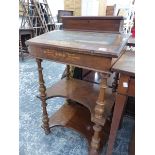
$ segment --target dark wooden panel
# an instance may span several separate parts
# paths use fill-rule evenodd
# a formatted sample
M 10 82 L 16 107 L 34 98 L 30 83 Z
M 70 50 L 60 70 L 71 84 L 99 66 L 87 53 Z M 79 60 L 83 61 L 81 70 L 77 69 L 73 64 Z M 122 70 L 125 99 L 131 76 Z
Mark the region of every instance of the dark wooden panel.
M 105 20 L 105 19 L 108 20 L 124 20 L 124 17 L 122 16 L 66 16 L 62 18 L 69 19 L 82 19 L 80 20 L 92 19 Z
M 135 96 L 135 79 L 134 78 L 130 78 L 129 84 L 128 95 L 129 96 Z
M 87 30 L 96 31 L 94 30 L 99 31 L 108 31 L 119 32 L 120 28 L 120 21 L 114 20 L 116 21 L 110 20 L 106 21 L 106 20 L 80 20 L 81 19 L 77 20 L 68 20 L 70 19 L 63 21 L 63 22 L 64 29 L 68 30 L 66 29 L 72 30 L 70 29 L 79 30 L 85 30 L 89 31 Z
M 73 16 L 73 11 L 67 10 L 58 10 L 58 14 L 57 17 L 58 23 L 62 23 L 62 16 Z
M 62 17 L 62 20 L 64 29 L 69 30 L 76 30 L 95 31 L 99 31 L 116 32 L 121 32 L 122 30 L 123 23 L 123 18 L 121 17 L 115 17 L 115 16 L 107 18 L 108 17 L 98 17 L 94 16 L 90 17 L 91 16 L 85 17 L 81 16 L 83 17 Z

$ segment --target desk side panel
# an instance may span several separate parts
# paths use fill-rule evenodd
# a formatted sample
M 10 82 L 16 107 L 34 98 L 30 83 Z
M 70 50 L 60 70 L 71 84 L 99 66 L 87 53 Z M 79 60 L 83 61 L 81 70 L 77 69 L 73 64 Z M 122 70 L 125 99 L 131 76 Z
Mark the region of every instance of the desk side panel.
M 121 32 L 123 27 L 122 26 L 123 20 L 119 19 L 100 19 L 93 17 L 91 18 L 62 18 L 63 25 L 64 29 L 73 30 L 79 30 L 100 31 L 117 32 Z

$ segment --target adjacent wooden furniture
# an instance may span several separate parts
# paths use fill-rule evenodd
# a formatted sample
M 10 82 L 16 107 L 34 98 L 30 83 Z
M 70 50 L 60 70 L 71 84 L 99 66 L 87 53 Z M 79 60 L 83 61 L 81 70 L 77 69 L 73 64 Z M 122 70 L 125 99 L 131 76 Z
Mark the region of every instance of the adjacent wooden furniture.
M 30 54 L 35 57 L 38 65 L 39 78 L 40 88 L 40 98 L 42 102 L 43 112 L 43 127 L 46 134 L 50 134 L 50 128 L 56 125 L 60 125 L 72 128 L 76 130 L 86 136 L 90 145 L 90 154 L 94 155 L 98 155 L 103 143 L 102 141 L 106 139 L 108 132 L 107 130 L 109 125 L 109 117 L 114 100 L 111 89 L 107 87 L 107 80 L 110 74 L 110 68 L 114 62 L 114 58 L 120 57 L 123 53 L 123 49 L 127 42 L 129 36 L 124 34 L 116 33 L 103 33 L 79 30 L 78 31 L 68 30 L 64 26 L 65 30 L 59 31 L 52 31 L 29 40 L 27 43 L 29 47 Z M 45 87 L 42 70 L 43 70 L 41 63 L 43 59 L 45 59 L 67 64 L 67 77 L 58 82 L 51 87 L 47 88 Z M 70 65 L 99 72 L 100 72 L 101 80 L 100 85 L 98 84 L 88 82 L 77 79 L 71 78 L 70 74 Z M 46 107 L 46 100 L 58 96 L 67 98 L 67 103 L 55 114 L 49 118 Z M 70 100 L 75 101 L 75 103 L 70 102 Z M 76 27 L 73 23 L 73 29 Z M 97 27 L 96 29 L 93 31 L 97 31 Z M 82 20 L 83 23 L 85 20 Z
M 19 32 L 19 52 L 21 53 L 21 57 L 23 61 L 24 59 L 24 53 L 29 51 L 27 49 L 27 48 L 25 44 L 25 41 L 33 37 L 34 35 L 34 29 L 33 28 L 21 29 L 20 27 Z
M 58 23 L 62 23 L 62 16 L 73 16 L 74 11 L 66 10 L 58 10 L 57 21 Z
M 112 121 L 110 133 L 108 144 L 107 155 L 111 155 L 117 131 L 119 127 L 119 126 L 126 102 L 128 96 L 135 96 L 135 53 L 133 52 L 125 52 L 113 66 L 112 69 L 112 71 L 116 72 L 118 76 L 117 75 L 118 79 L 116 79 L 115 78 L 116 84 L 118 80 L 118 86 L 116 94 L 115 104 L 114 108 Z M 116 85 L 117 87 L 117 84 Z
M 63 29 L 62 16 L 73 16 L 73 13 L 75 12 L 68 10 L 58 10 L 57 21 L 57 23 L 55 23 L 55 30 L 59 30 Z
M 115 16 L 116 8 L 116 4 L 109 6 L 106 7 L 106 16 Z

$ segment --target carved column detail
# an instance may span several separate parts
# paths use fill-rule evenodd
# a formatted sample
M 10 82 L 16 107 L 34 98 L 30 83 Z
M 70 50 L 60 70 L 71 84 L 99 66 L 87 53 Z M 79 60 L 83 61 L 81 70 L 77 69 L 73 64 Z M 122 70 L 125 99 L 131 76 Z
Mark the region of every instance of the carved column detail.
M 102 126 L 101 126 L 97 124 L 96 123 L 93 127 L 94 131 L 94 134 L 92 138 L 91 145 L 90 155 L 98 155 L 99 150 L 98 150 L 100 147 L 100 141 L 101 141 L 100 137 L 100 133 L 102 129 Z
M 47 111 L 46 106 L 47 106 L 46 99 L 46 88 L 44 84 L 43 73 L 42 74 L 43 67 L 42 69 L 41 64 L 42 60 L 40 59 L 36 59 L 37 64 L 38 66 L 39 80 L 39 86 L 40 84 L 39 88 L 41 100 L 42 102 L 43 116 L 42 115 L 43 119 L 42 117 L 43 126 L 45 133 L 45 134 L 49 134 L 50 132 L 49 124 L 49 120 Z
M 98 99 L 96 103 L 97 105 L 95 107 L 95 118 L 98 119 L 102 119 L 104 112 L 104 108 L 105 104 L 104 106 L 105 95 L 105 91 L 107 87 L 107 79 L 109 76 L 109 74 L 102 74 L 102 77 L 100 85 L 100 90 Z
M 95 110 L 94 108 L 95 112 L 95 119 L 102 119 L 104 114 L 105 108 L 104 110 L 105 106 L 104 108 L 105 104 L 104 102 L 105 100 L 105 91 L 107 87 L 107 79 L 109 76 L 109 74 L 103 73 L 102 72 L 102 77 L 100 85 L 100 90 L 97 102 L 96 103 Z M 94 134 L 92 138 L 91 145 L 91 152 L 90 154 L 94 155 L 98 155 L 98 153 L 100 145 L 100 133 L 102 129 L 102 126 L 99 124 L 95 122 L 95 125 L 93 126 L 94 132 Z

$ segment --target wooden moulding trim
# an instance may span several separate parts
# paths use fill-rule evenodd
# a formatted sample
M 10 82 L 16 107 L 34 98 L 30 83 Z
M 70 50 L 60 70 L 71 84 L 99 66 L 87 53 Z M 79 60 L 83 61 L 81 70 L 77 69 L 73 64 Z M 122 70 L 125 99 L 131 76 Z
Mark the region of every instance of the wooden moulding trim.
M 68 51 L 60 50 L 56 49 L 40 48 L 30 47 L 29 50 L 31 54 L 34 58 L 50 60 L 50 61 L 54 61 L 60 63 L 66 64 L 74 66 L 91 70 L 98 71 L 98 72 L 110 74 L 110 71 L 112 58 L 108 57 L 93 56 L 88 54 L 76 53 L 75 51 L 75 53 Z M 91 63 L 94 62 L 96 63 Z
M 25 41 L 27 42 L 25 42 L 29 49 L 34 48 L 38 49 L 38 48 L 50 50 L 55 50 L 67 52 L 74 53 L 78 53 L 82 54 L 93 55 L 102 57 L 111 58 L 118 58 L 119 54 L 117 53 L 111 52 L 113 51 L 109 51 L 102 53 L 100 52 L 102 51 L 96 50 L 95 50 L 75 48 L 74 49 L 70 47 L 59 46 L 59 47 L 56 45 L 50 45 L 46 44 L 46 46 L 44 43 L 40 43 Z M 127 41 L 119 48 L 122 49 L 126 43 Z M 32 56 L 34 52 L 31 50 L 30 49 L 30 53 Z
M 102 30 L 90 29 L 92 30 L 84 29 L 79 29 L 81 28 L 77 29 L 64 28 L 64 30 L 73 31 L 78 31 L 82 32 L 80 31 L 87 32 L 95 32 L 108 33 L 113 33 L 120 34 L 121 32 L 117 30 L 110 31 Z
M 63 20 L 64 19 L 73 19 L 77 20 L 75 19 L 86 20 L 87 19 L 96 20 L 100 19 L 101 20 L 105 19 L 108 20 L 124 20 L 124 17 L 122 16 L 61 16 Z

